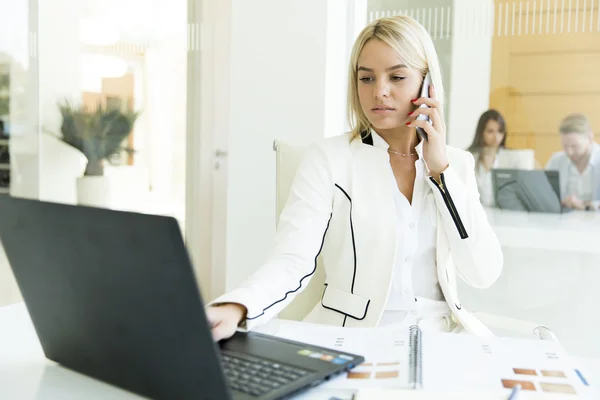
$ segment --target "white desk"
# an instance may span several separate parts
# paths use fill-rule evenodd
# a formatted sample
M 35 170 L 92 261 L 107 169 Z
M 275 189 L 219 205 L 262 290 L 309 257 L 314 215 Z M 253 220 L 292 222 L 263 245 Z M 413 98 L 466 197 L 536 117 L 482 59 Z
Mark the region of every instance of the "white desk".
M 84 400 L 139 400 L 143 398 L 136 395 L 63 368 L 45 358 L 25 307 L 22 303 L 15 305 L 0 308 L 0 367 L 0 400 L 67 400 L 71 399 Z M 577 358 L 577 362 L 593 386 L 600 382 L 600 359 L 587 359 Z M 301 399 L 326 400 L 330 398 L 332 392 L 317 388 L 300 396 Z
M 484 311 L 544 324 L 553 330 L 561 342 L 573 356 L 600 357 L 600 313 L 597 306 L 600 302 L 600 291 L 598 287 L 600 280 L 600 213 L 577 211 L 564 214 L 546 214 L 517 212 L 494 209 L 487 209 L 488 217 L 503 247 L 505 262 L 503 273 L 499 279 L 491 288 L 484 290 L 474 289 L 459 281 L 461 300 L 470 311 Z
M 600 212 L 575 211 L 563 214 L 528 213 L 490 208 L 486 210 L 489 221 L 493 226 L 498 237 L 503 246 L 512 248 L 527 249 L 553 250 L 594 255 L 600 255 Z M 596 266 L 600 269 L 600 263 Z

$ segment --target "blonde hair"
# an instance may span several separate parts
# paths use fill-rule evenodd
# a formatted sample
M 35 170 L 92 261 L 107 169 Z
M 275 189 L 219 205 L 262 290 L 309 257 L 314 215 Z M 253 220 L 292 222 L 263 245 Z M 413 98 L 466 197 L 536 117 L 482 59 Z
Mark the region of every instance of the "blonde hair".
M 403 63 L 410 68 L 418 70 L 423 78 L 429 72 L 439 101 L 442 106 L 442 119 L 443 113 L 444 91 L 438 57 L 431 38 L 426 29 L 415 20 L 407 16 L 396 16 L 379 19 L 374 21 L 364 28 L 355 41 L 350 58 L 348 92 L 347 114 L 348 122 L 351 128 L 351 140 L 357 139 L 363 131 L 370 132 L 371 126 L 360 105 L 358 90 L 358 76 L 357 72 L 359 56 L 367 42 L 372 39 L 380 40 L 394 49 Z
M 581 114 L 570 114 L 561 121 L 560 125 L 559 130 L 561 134 L 568 134 L 573 133 L 584 134 L 588 134 L 592 131 L 591 126 L 588 119 L 585 115 Z

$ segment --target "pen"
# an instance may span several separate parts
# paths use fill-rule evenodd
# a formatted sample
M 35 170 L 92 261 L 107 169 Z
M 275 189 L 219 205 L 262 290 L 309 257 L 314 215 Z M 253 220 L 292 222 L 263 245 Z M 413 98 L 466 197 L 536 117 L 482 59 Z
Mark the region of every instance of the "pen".
M 509 397 L 508 400 L 516 400 L 519 392 L 520 392 L 521 388 L 521 386 L 520 384 L 516 384 L 513 388 Z

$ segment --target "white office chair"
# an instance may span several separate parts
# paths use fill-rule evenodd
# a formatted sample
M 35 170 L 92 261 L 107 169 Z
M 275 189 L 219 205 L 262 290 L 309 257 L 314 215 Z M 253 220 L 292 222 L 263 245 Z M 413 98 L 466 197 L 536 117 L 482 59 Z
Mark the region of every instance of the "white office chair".
M 278 223 L 280 214 L 286 203 L 289 192 L 298 167 L 308 149 L 308 146 L 295 146 L 276 139 L 273 143 L 273 148 L 276 153 L 276 219 Z M 543 340 L 557 340 L 552 331 L 545 326 L 525 321 L 495 315 L 484 312 L 475 312 L 476 317 L 494 331 L 501 331 L 502 335 L 526 337 L 536 337 Z M 306 288 L 279 314 L 279 318 L 299 321 L 303 319 L 321 299 L 325 280 L 324 268 L 319 257 L 316 271 Z

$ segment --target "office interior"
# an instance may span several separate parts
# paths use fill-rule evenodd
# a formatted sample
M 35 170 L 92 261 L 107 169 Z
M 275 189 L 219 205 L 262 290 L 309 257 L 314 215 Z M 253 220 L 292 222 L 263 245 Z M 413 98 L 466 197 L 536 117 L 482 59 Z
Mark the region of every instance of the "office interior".
M 276 140 L 300 147 L 347 131 L 346 108 L 347 61 L 354 38 L 367 23 L 380 17 L 407 13 L 423 24 L 431 34 L 441 62 L 446 95 L 447 140 L 450 145 L 466 150 L 472 142 L 480 115 L 491 108 L 500 112 L 506 121 L 506 148 L 532 151 L 535 169 L 543 170 L 553 154 L 562 150 L 559 127 L 564 117 L 576 113 L 586 115 L 597 143 L 600 139 L 600 1 L 418 0 L 308 0 L 300 1 L 92 0 L 0 1 L 0 122 L 0 195 L 174 216 L 179 221 L 194 267 L 202 297 L 207 301 L 235 287 L 265 261 L 276 229 Z M 571 355 L 600 361 L 600 314 L 596 309 L 600 296 L 596 286 L 600 279 L 600 209 L 553 214 L 505 210 L 488 206 L 488 217 L 502 245 L 505 263 L 501 278 L 489 289 L 475 289 L 459 282 L 460 295 L 467 308 L 535 322 L 549 327 Z M 61 129 L 66 101 L 74 107 L 135 113 L 131 133 L 124 138 L 119 149 L 105 158 L 101 174 L 86 174 L 87 159 L 82 151 L 65 142 Z M 23 302 L 5 256 L 0 251 L 0 308 Z

